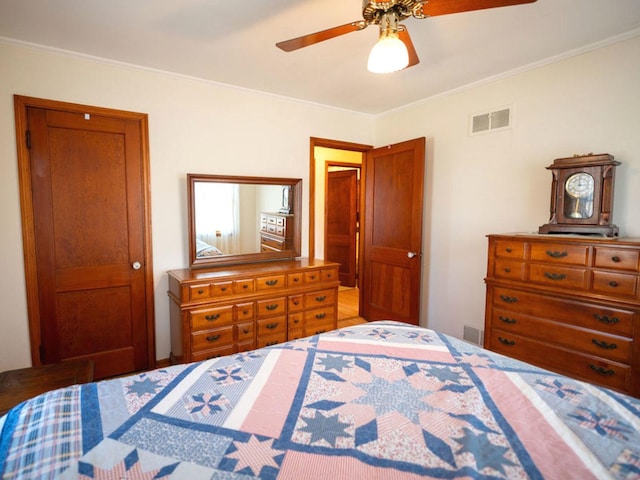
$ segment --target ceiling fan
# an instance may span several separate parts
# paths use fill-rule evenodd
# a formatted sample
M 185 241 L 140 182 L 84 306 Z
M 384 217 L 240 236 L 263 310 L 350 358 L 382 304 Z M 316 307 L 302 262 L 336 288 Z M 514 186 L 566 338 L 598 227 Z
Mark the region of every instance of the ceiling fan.
M 419 59 L 406 27 L 398 22 L 411 17 L 422 19 L 429 17 L 483 9 L 531 3 L 537 0 L 380 0 L 363 0 L 362 20 L 357 21 L 277 43 L 276 46 L 287 52 L 293 51 L 305 47 L 351 32 L 361 30 L 370 25 L 380 25 L 380 38 L 370 53 L 368 66 L 369 70 L 375 73 L 388 73 L 413 66 L 419 63 Z

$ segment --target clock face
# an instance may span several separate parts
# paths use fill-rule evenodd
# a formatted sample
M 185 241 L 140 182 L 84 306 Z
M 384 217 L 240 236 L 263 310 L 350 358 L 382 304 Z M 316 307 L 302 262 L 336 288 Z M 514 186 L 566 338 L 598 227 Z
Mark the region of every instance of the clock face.
M 580 172 L 572 175 L 568 178 L 565 184 L 565 189 L 569 195 L 575 198 L 585 198 L 591 196 L 594 190 L 594 178 L 586 172 Z

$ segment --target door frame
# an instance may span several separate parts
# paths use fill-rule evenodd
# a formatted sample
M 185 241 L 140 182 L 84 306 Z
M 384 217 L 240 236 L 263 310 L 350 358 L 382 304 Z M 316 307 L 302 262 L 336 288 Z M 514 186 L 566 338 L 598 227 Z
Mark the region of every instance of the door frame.
M 315 257 L 315 216 L 316 194 L 316 170 L 315 147 L 322 147 L 340 150 L 353 151 L 365 154 L 374 146 L 315 137 L 310 137 L 310 152 L 309 156 L 310 160 L 309 185 L 309 244 L 308 255 L 311 259 Z M 362 249 L 362 237 L 360 237 L 360 241 L 358 245 L 358 268 L 359 278 L 358 282 L 360 296 L 359 305 L 359 315 L 362 315 L 362 297 L 363 287 L 362 283 L 364 275 L 364 261 Z M 364 157 L 361 165 L 359 198 L 361 211 L 360 214 L 360 235 L 362 235 L 363 227 L 363 215 L 365 186 L 364 179 L 366 172 Z
M 155 353 L 155 331 L 154 292 L 151 233 L 150 163 L 148 133 L 148 114 L 132 112 L 18 95 L 14 95 L 15 123 L 20 195 L 26 294 L 32 366 L 42 366 L 39 349 L 42 335 L 38 291 L 35 234 L 35 220 L 33 210 L 30 157 L 27 133 L 28 129 L 27 110 L 30 107 L 106 116 L 138 121 L 141 127 L 141 136 L 140 140 L 142 164 L 143 201 L 142 205 L 144 222 L 143 229 L 144 240 L 143 253 L 144 257 L 143 266 L 145 278 L 145 290 L 148 364 L 152 369 L 156 362 Z

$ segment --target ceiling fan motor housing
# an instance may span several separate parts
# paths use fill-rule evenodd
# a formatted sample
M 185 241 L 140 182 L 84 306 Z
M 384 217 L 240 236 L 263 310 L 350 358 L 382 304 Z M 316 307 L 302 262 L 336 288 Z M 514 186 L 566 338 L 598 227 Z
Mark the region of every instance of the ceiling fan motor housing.
M 413 16 L 417 18 L 425 18 L 422 12 L 423 2 L 414 0 L 390 0 L 382 2 L 378 2 L 370 0 L 363 0 L 363 10 L 362 12 L 364 20 L 370 25 L 375 24 L 379 24 L 384 14 L 392 12 L 396 14 L 398 21 L 400 21 Z

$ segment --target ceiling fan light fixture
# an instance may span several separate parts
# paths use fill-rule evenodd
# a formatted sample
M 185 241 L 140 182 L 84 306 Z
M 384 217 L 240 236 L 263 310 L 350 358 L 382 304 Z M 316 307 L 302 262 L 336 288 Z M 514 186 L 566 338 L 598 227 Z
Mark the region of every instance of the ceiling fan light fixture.
M 390 29 L 385 29 L 381 34 L 379 39 L 372 49 L 369 55 L 367 69 L 373 73 L 392 73 L 406 68 L 409 62 L 409 57 L 406 45 L 400 40 L 397 32 Z

